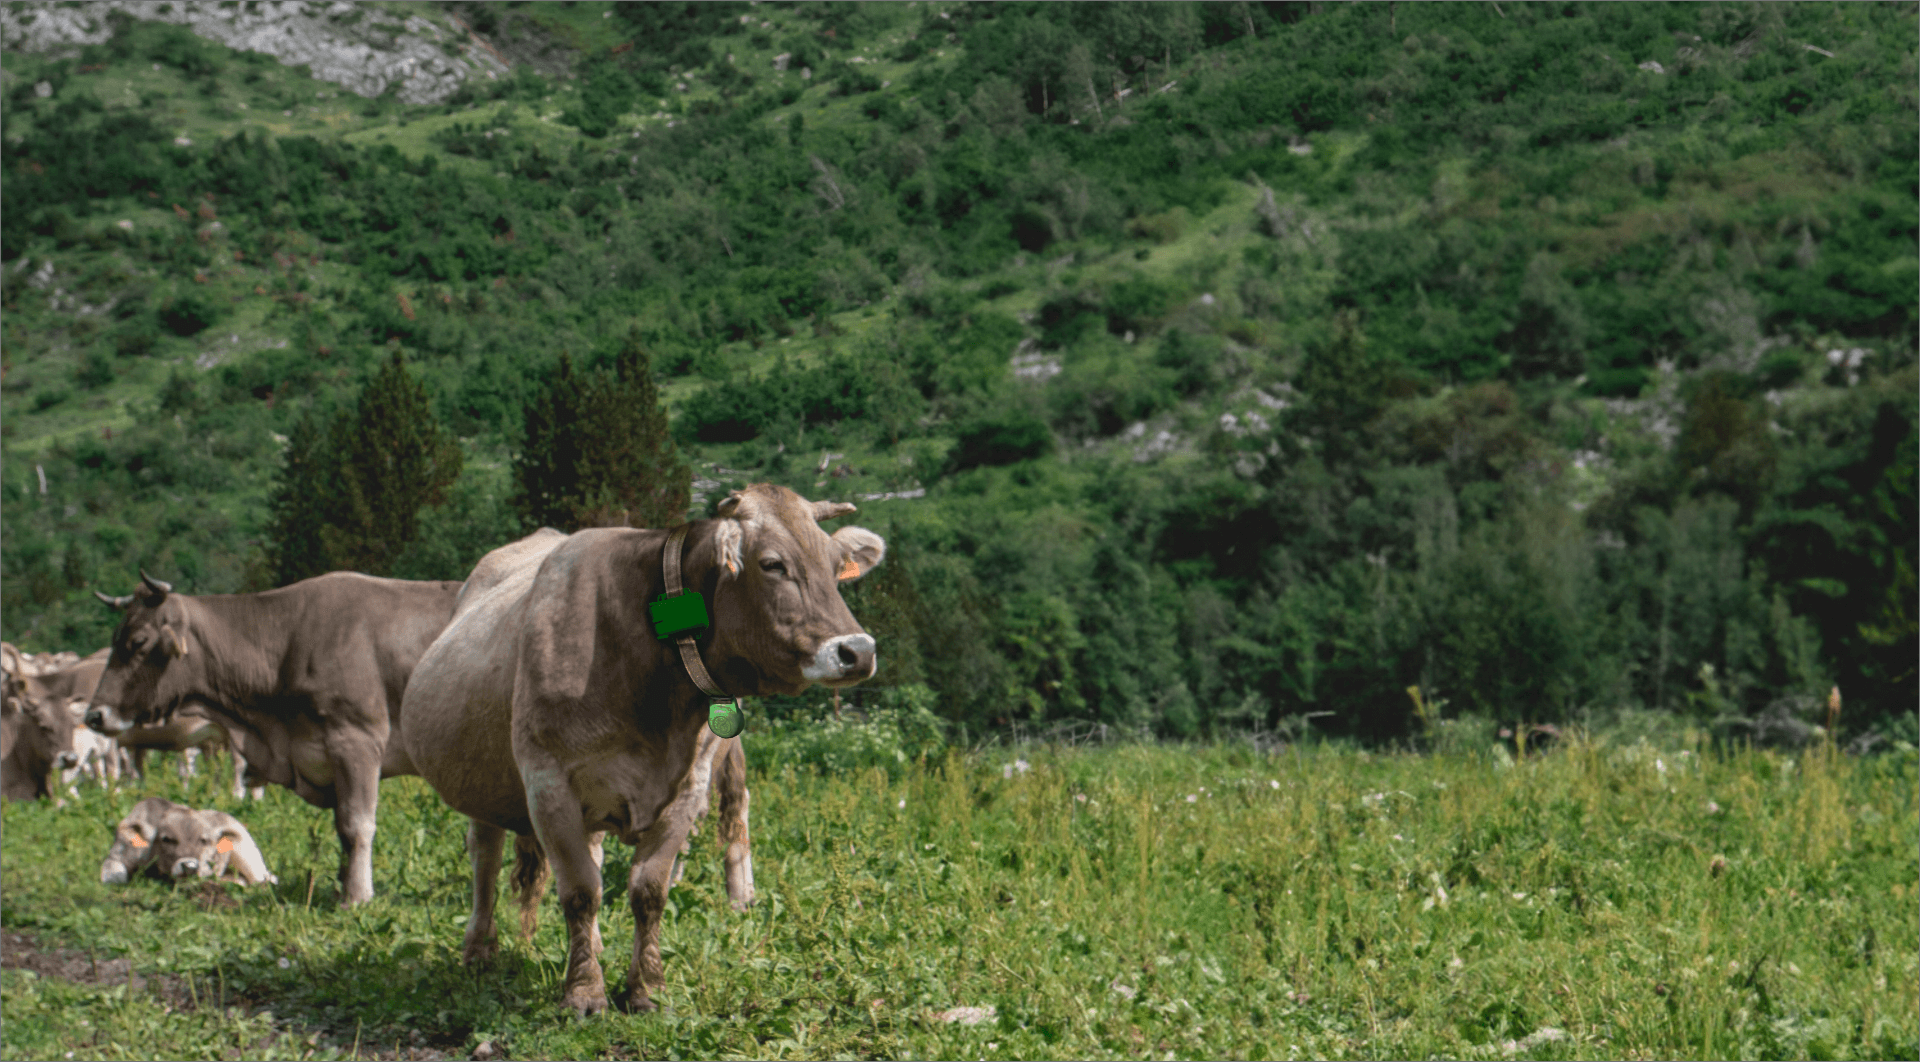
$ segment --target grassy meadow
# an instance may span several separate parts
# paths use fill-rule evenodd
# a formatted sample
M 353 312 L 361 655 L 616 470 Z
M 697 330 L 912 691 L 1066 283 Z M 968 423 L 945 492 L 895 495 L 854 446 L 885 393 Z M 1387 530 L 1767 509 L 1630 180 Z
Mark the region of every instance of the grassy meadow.
M 558 1010 L 564 930 L 550 898 L 532 947 L 513 944 L 485 971 L 456 964 L 469 895 L 462 822 L 416 778 L 384 785 L 372 904 L 338 910 L 331 820 L 276 787 L 263 803 L 236 808 L 209 771 L 183 784 L 164 763 L 143 785 L 4 810 L 3 924 L 7 942 L 131 960 L 145 987 L 2 973 L 5 1058 L 467 1057 L 484 1042 L 512 1058 L 808 1057 L 1045 1058 L 1913 1058 L 1920 1042 L 1920 957 L 1916 956 L 1917 759 L 1910 749 L 1874 758 L 1713 748 L 1696 739 L 1577 741 L 1523 760 L 1472 739 L 1420 756 L 1303 743 L 1265 754 L 1250 744 L 990 747 L 888 772 L 756 767 L 752 780 L 758 906 L 743 916 L 727 909 L 720 856 L 705 836 L 667 906 L 665 1011 L 579 1021 Z M 112 825 L 145 793 L 239 812 L 281 880 L 275 888 L 95 883 Z M 610 981 L 623 980 L 632 924 L 622 902 L 602 910 Z M 609 844 L 606 880 L 624 881 L 626 849 Z

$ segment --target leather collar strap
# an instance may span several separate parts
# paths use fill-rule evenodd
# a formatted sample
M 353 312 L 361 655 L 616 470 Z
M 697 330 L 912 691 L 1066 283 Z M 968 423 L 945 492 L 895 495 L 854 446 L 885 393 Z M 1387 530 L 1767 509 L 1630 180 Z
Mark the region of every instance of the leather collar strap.
M 710 706 L 709 726 L 720 738 L 736 737 L 744 727 L 744 712 L 739 698 L 729 698 L 719 687 L 705 667 L 698 650 L 693 632 L 687 629 L 674 637 L 684 666 L 692 681 L 714 702 Z M 681 557 L 690 524 L 684 523 L 671 530 L 663 552 L 662 567 L 665 592 L 669 597 L 682 593 Z

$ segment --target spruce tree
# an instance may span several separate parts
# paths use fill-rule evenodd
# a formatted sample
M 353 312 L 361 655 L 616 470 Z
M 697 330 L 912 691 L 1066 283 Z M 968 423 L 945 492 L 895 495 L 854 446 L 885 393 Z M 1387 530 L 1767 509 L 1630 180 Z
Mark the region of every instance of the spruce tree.
M 578 375 L 564 354 L 549 384 L 525 407 L 525 446 L 514 462 L 519 489 L 515 502 L 529 528 L 548 525 L 569 531 L 598 526 L 667 527 L 684 520 L 690 497 L 691 470 L 673 443 L 651 370 L 651 361 L 636 329 L 631 331 L 611 368 Z
M 326 487 L 332 472 L 326 445 L 330 432 L 329 422 L 309 411 L 295 424 L 285 450 L 284 461 L 268 501 L 270 517 L 267 565 L 274 586 L 284 585 L 330 570 L 320 532 L 326 521 Z
M 287 458 L 268 504 L 272 515 L 269 561 L 275 581 L 281 585 L 329 571 L 345 569 L 383 576 L 417 533 L 419 507 L 443 503 L 464 462 L 457 441 L 439 425 L 423 385 L 410 375 L 397 349 L 369 382 L 354 407 L 336 414 L 324 423 L 311 416 L 302 419 L 289 442 Z

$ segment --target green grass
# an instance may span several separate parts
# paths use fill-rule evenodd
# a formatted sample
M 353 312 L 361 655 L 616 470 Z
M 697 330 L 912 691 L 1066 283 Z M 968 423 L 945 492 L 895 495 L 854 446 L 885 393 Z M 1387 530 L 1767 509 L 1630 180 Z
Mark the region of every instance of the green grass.
M 1863 760 L 1600 741 L 1519 762 L 1473 749 L 1423 757 L 1301 746 L 1269 758 L 1237 745 L 990 749 L 934 766 L 827 777 L 787 767 L 752 778 L 759 906 L 744 916 L 727 909 L 718 855 L 704 837 L 666 912 L 667 1013 L 577 1021 L 558 1012 L 563 926 L 550 901 L 531 949 L 510 944 L 494 968 L 471 972 L 455 963 L 468 895 L 461 822 L 418 779 L 391 780 L 383 789 L 374 903 L 342 912 L 332 880 L 337 854 L 328 817 L 275 788 L 264 804 L 239 807 L 282 884 L 222 897 L 147 881 L 113 889 L 93 882 L 112 824 L 144 792 L 228 807 L 213 778 L 150 780 L 145 790 L 4 808 L 6 929 L 133 959 L 136 970 L 191 980 L 199 1006 L 5 973 L 6 1057 L 331 1056 L 418 1042 L 464 1052 L 483 1039 L 504 1043 L 512 1057 L 1508 1057 L 1611 1058 L 1914 1058 L 1920 1039 L 1914 752 Z M 610 979 L 623 979 L 632 922 L 619 902 L 602 911 Z M 971 1027 L 939 1019 L 957 1006 L 994 1007 L 995 1018 Z M 623 879 L 627 850 L 612 845 L 606 879 Z

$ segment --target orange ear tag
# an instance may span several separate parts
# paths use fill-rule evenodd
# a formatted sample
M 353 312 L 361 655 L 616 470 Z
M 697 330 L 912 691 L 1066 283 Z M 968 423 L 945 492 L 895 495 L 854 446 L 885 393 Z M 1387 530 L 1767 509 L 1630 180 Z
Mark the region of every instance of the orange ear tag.
M 144 848 L 149 846 L 149 842 L 136 833 L 129 833 L 126 838 L 133 848 Z
M 216 845 L 216 851 L 220 853 L 230 853 L 234 848 L 234 839 L 230 836 L 223 836 Z
M 859 566 L 853 558 L 848 557 L 837 575 L 838 581 L 844 581 L 856 578 L 861 574 Z

